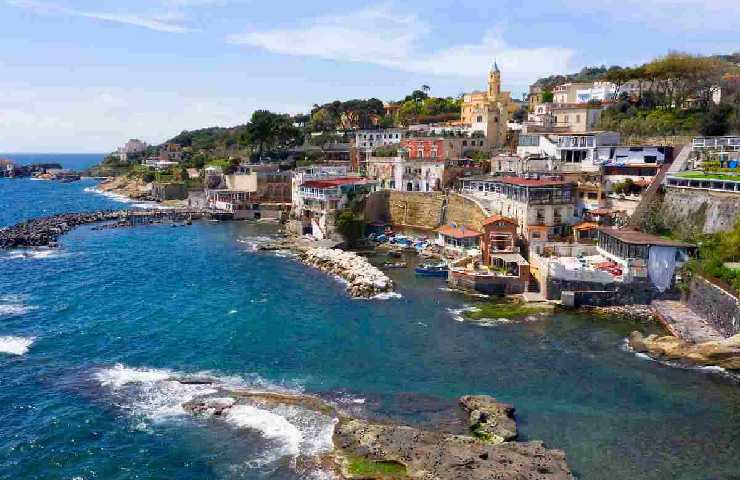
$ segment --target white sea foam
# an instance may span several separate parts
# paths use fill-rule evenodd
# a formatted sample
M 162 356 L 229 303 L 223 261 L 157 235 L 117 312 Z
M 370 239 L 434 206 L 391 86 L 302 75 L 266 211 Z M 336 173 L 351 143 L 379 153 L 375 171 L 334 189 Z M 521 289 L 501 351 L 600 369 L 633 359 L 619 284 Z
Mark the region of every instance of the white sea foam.
M 228 315 L 233 315 L 239 312 L 235 309 L 233 309 L 228 312 Z
M 0 296 L 0 317 L 5 316 L 18 316 L 23 315 L 37 308 L 26 304 L 28 297 L 24 295 L 19 295 L 8 294 Z
M 0 338 L 0 353 L 20 356 L 26 354 L 36 338 L 30 337 L 22 337 L 4 336 Z
M 303 435 L 296 426 L 292 424 L 285 418 L 275 413 L 248 405 L 238 405 L 229 409 L 226 419 L 229 423 L 238 428 L 243 428 L 258 431 L 265 439 L 277 441 L 280 445 L 279 451 L 274 452 L 277 457 L 286 455 L 295 456 L 300 453 L 300 447 L 303 440 Z
M 452 315 L 453 319 L 459 322 L 466 321 L 463 314 L 467 312 L 475 312 L 481 310 L 477 307 L 469 305 L 466 305 L 458 309 L 448 308 L 448 312 Z
M 11 260 L 35 260 L 64 257 L 68 254 L 57 249 L 47 248 L 37 248 L 35 249 L 15 249 L 10 251 L 6 254 L 0 256 L 0 260 L 10 261 Z
M 124 195 L 113 192 L 100 190 L 99 188 L 95 187 L 88 187 L 83 190 L 84 192 L 97 194 L 118 202 L 123 203 L 132 203 L 135 201 Z
M 272 242 L 276 239 L 274 237 L 264 236 L 251 236 L 247 237 L 244 237 L 237 239 L 237 242 L 242 244 L 247 245 L 250 251 L 258 251 L 259 245 L 266 243 Z
M 370 298 L 372 300 L 383 300 L 398 299 L 403 298 L 403 295 L 397 292 L 382 292 Z

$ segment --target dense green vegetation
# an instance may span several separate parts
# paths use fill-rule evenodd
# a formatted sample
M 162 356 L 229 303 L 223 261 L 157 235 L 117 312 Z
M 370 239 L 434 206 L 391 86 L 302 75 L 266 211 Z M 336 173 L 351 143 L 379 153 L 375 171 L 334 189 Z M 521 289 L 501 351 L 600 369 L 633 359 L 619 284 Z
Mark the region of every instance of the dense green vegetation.
M 338 212 L 336 222 L 336 228 L 348 246 L 353 246 L 358 240 L 364 236 L 365 221 L 363 217 L 354 213 L 351 209 L 346 209 Z
M 615 104 L 603 113 L 599 128 L 618 131 L 626 135 L 677 135 L 684 134 L 723 135 L 740 128 L 740 67 L 722 57 L 709 57 L 678 53 L 670 53 L 665 56 L 636 67 L 610 67 L 600 79 L 614 83 L 617 87 L 614 96 Z M 637 86 L 637 94 L 628 95 L 620 90 L 628 83 Z M 715 105 L 713 96 L 721 90 L 721 104 Z
M 697 258 L 688 262 L 685 268 L 687 275 L 699 274 L 705 277 L 717 279 L 724 283 L 728 287 L 734 290 L 736 294 L 740 296 L 740 270 L 726 267 L 727 263 L 740 262 L 740 218 L 738 218 L 732 230 L 711 235 L 700 235 L 691 240 L 699 246 L 699 253 Z
M 607 67 L 603 66 L 597 66 L 585 67 L 576 73 L 568 74 L 558 74 L 538 79 L 532 86 L 537 87 L 549 92 L 556 86 L 564 83 L 573 82 L 586 82 L 598 80 L 608 71 Z M 551 97 L 549 101 L 552 101 Z M 546 102 L 547 100 L 542 100 Z

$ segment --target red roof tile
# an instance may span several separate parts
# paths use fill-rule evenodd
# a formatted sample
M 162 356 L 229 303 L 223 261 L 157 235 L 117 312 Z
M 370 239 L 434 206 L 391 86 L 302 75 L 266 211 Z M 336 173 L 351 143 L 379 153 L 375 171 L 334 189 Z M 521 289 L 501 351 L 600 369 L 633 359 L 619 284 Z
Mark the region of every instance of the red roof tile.
M 488 225 L 495 222 L 502 221 L 507 222 L 511 224 L 517 225 L 517 221 L 513 219 L 499 215 L 494 215 L 490 217 L 489 217 L 482 222 L 482 225 Z
M 528 179 L 520 177 L 514 177 L 508 176 L 501 179 L 505 183 L 521 186 L 531 186 L 535 187 L 542 186 L 562 186 L 571 183 L 563 180 L 547 179 Z
M 450 225 L 445 225 L 437 229 L 437 232 L 443 235 L 453 237 L 459 239 L 479 237 L 482 234 L 464 226 L 458 227 L 454 227 Z
M 310 180 L 303 183 L 302 186 L 320 189 L 332 188 L 343 185 L 360 185 L 369 183 L 366 178 L 352 177 L 345 177 L 343 178 L 336 178 L 324 180 Z

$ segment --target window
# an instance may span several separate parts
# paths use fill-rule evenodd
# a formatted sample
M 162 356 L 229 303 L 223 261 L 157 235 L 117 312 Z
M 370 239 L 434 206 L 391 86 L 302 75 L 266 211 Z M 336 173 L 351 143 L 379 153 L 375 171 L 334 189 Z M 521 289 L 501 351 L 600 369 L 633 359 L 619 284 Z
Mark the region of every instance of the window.
M 644 156 L 644 163 L 657 163 L 657 156 L 653 155 L 648 155 Z
M 482 123 L 483 121 L 483 117 L 479 115 L 480 116 L 477 116 L 476 122 L 478 123 Z
M 580 114 L 576 114 L 575 119 L 575 123 L 580 123 Z

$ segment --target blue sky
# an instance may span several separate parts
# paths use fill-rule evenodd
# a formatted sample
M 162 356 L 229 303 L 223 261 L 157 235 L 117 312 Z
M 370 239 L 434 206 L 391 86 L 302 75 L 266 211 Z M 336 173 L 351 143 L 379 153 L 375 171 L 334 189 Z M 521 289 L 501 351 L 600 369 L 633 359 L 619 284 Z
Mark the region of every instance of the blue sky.
M 243 124 L 257 107 L 293 113 L 309 110 L 312 104 L 338 99 L 377 97 L 383 100 L 399 99 L 422 84 L 430 85 L 434 95 L 453 95 L 484 86 L 486 72 L 495 57 L 501 67 L 504 86 L 517 97 L 539 76 L 578 70 L 588 64 L 637 64 L 672 50 L 700 53 L 727 53 L 738 49 L 740 0 L 644 0 L 454 1 L 416 0 L 375 2 L 218 0 L 130 0 L 108 1 L 56 0 L 0 0 L 0 152 L 106 152 L 133 136 L 155 144 L 185 129 Z

